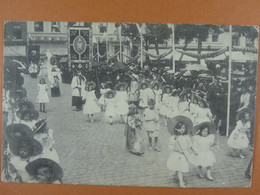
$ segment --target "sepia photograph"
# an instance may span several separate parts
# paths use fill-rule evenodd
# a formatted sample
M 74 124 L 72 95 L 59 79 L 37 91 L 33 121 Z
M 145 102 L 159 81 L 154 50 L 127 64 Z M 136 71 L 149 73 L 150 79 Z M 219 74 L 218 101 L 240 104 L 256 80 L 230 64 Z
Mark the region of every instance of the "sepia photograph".
M 122 186 L 169 187 L 194 188 L 219 188 L 250 187 L 253 171 L 256 91 L 258 56 L 259 26 L 199 24 L 132 23 L 34 21 L 4 21 L 2 107 L 2 122 L 1 181 L 6 182 L 56 184 L 68 184 Z

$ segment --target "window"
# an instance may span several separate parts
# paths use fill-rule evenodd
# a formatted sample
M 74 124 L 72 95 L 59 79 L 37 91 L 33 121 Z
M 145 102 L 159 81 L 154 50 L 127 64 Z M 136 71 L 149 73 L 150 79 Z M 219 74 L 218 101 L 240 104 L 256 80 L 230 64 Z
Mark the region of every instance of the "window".
M 51 32 L 60 32 L 60 23 L 58 22 L 51 22 Z
M 232 46 L 239 46 L 239 41 L 238 37 L 233 37 L 232 40 Z
M 43 32 L 43 22 L 34 22 L 34 31 L 37 32 Z
M 107 24 L 105 23 L 100 23 L 99 26 L 99 33 L 105 33 L 107 30 Z
M 252 41 L 249 37 L 246 37 L 246 47 L 254 47 L 254 45 Z
M 12 39 L 17 40 L 22 39 L 22 29 L 20 25 L 15 25 L 14 27 L 13 25 Z
M 212 37 L 212 42 L 218 42 L 218 39 L 219 35 L 217 34 L 213 34 Z

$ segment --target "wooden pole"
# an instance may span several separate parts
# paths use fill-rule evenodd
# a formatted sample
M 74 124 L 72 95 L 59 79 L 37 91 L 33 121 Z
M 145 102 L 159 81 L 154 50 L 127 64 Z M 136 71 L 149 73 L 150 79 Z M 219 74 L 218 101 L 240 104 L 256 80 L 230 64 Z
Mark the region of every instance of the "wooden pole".
M 140 32 L 141 44 L 140 42 L 141 46 L 140 44 L 141 50 L 141 54 L 140 58 L 141 62 L 141 68 L 143 68 L 143 37 L 142 32 Z
M 99 35 L 97 35 L 97 60 L 99 63 Z
M 231 57 L 232 53 L 232 25 L 230 25 L 229 28 L 229 34 L 230 32 L 229 41 L 229 68 L 228 85 L 228 94 L 227 111 L 227 117 L 226 134 L 227 138 L 229 135 L 229 126 L 230 120 L 229 122 L 230 118 L 230 106 L 231 90 L 231 78 L 232 66 L 231 62 L 232 64 L 232 58 L 231 60 L 232 56 Z
M 172 69 L 174 73 L 176 71 L 175 68 L 175 59 L 174 55 L 175 47 L 175 34 L 174 30 L 175 28 L 174 24 L 171 24 L 172 30 L 172 60 L 173 58 L 172 67 L 173 65 Z

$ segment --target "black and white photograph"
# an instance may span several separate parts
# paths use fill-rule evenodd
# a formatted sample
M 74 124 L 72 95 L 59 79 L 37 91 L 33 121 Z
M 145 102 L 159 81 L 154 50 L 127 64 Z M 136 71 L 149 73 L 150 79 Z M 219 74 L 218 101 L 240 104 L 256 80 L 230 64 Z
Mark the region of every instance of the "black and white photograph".
M 259 26 L 199 24 L 132 23 L 35 21 L 4 21 L 4 49 L 2 97 L 2 135 L 1 178 L 2 182 L 123 186 L 202 188 L 217 188 L 250 187 L 253 172 L 256 91 L 258 58 Z

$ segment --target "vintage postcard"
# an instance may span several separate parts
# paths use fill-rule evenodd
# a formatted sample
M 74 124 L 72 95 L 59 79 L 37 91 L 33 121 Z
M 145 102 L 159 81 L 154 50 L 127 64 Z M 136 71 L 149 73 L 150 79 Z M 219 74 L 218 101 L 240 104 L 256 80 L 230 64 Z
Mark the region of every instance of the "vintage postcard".
M 251 183 L 254 144 L 255 110 L 259 30 L 257 26 L 141 23 L 108 23 L 41 21 L 5 21 L 4 26 L 4 56 L 2 102 L 2 158 L 1 181 L 8 182 L 69 184 L 127 186 L 171 187 L 215 188 L 240 187 L 250 187 Z

